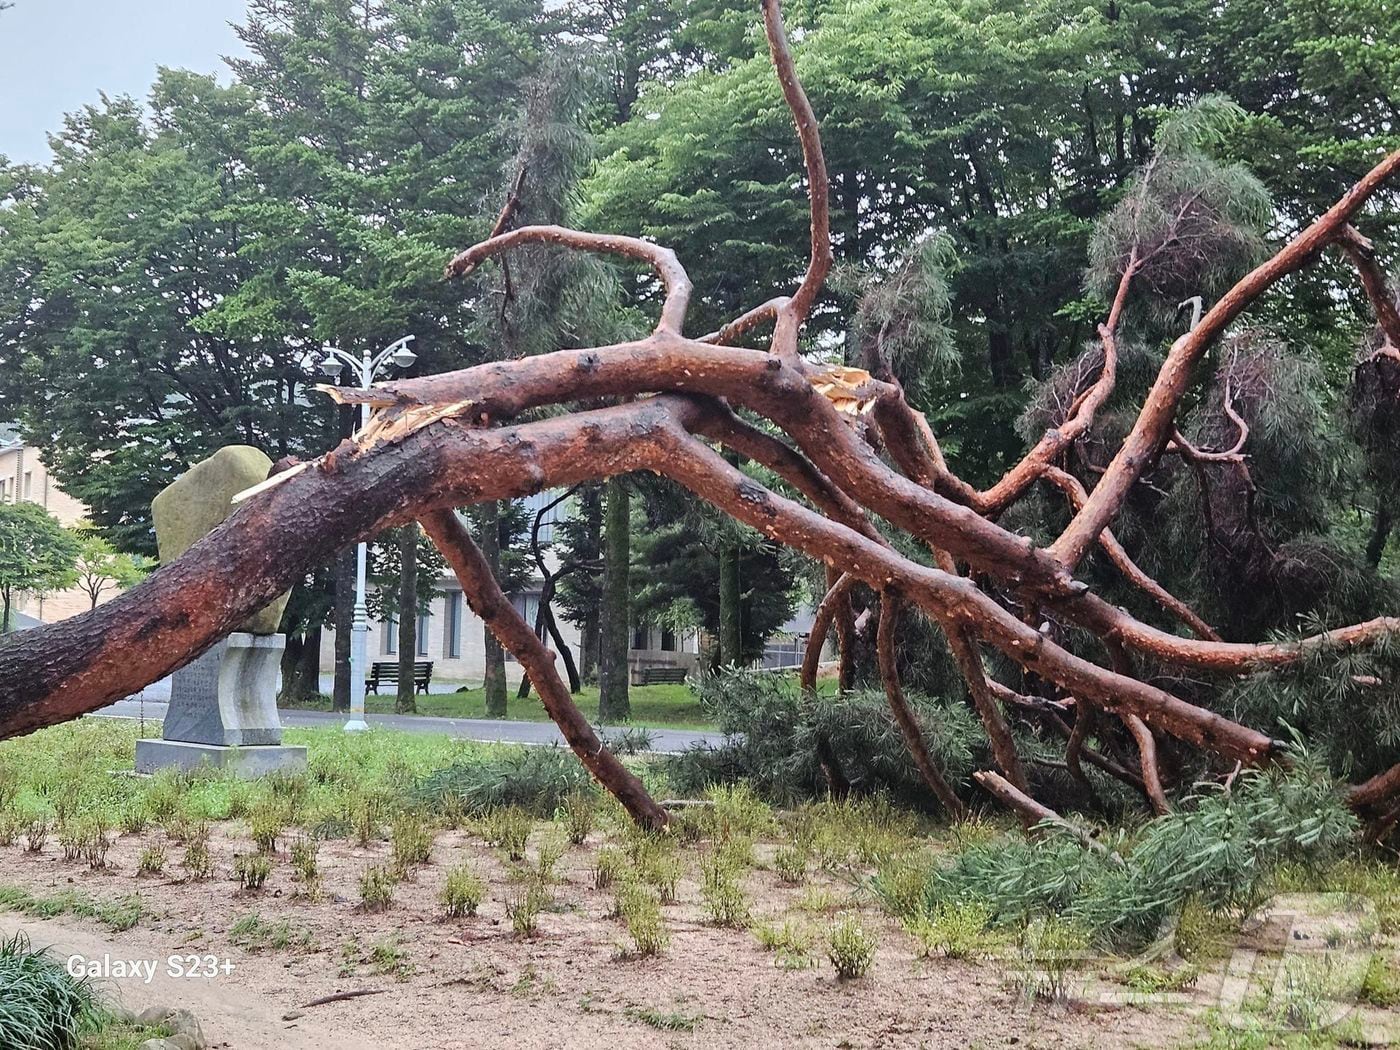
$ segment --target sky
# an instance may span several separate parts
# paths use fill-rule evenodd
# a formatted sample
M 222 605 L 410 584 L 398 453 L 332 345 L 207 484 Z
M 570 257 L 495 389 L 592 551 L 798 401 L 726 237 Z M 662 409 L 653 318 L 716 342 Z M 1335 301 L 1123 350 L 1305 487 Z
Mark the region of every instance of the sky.
M 181 67 L 204 73 L 218 72 L 226 83 L 229 75 L 221 56 L 247 54 L 228 23 L 242 21 L 247 0 L 13 0 L 13 7 L 0 12 L 0 152 L 14 161 L 44 162 L 51 158 L 45 134 L 60 127 L 63 114 L 98 100 L 100 90 L 112 95 L 126 94 L 144 100 L 159 66 Z

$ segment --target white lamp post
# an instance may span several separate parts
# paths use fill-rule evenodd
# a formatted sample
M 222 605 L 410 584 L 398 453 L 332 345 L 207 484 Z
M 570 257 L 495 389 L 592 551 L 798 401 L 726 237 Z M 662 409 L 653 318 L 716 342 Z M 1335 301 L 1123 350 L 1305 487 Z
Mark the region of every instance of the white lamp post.
M 350 718 L 343 729 L 348 732 L 368 730 L 365 718 L 365 679 L 367 667 L 367 635 L 369 627 L 366 599 L 367 575 L 367 544 L 362 542 L 357 545 L 357 567 L 355 600 L 352 629 L 350 700 Z M 331 380 L 337 379 L 345 367 L 352 369 L 360 389 L 368 389 L 373 383 L 377 372 L 389 361 L 402 368 L 410 367 L 418 358 L 407 346 L 416 336 L 408 335 L 398 340 L 372 357 L 367 349 L 359 358 L 333 347 L 325 346 L 325 355 L 319 362 L 319 370 Z M 362 427 L 368 422 L 369 405 L 361 404 L 358 423 Z

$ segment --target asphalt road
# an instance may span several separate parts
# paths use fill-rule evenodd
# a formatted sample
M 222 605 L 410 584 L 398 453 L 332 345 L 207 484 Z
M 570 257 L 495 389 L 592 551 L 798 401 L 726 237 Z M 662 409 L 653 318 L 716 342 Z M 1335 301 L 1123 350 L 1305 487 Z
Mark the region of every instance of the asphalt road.
M 483 719 L 460 719 L 413 715 L 367 714 L 366 721 L 373 727 L 381 726 L 401 731 L 443 733 L 457 738 L 488 742 L 516 743 L 531 745 L 564 745 L 562 734 L 552 722 L 541 722 Z M 717 745 L 725 739 L 721 733 L 648 727 L 653 751 L 671 753 L 702 745 Z M 162 699 L 132 699 L 118 701 L 93 713 L 98 716 L 163 721 L 168 704 Z M 346 717 L 343 713 L 290 709 L 278 711 L 284 726 L 301 727 L 343 726 Z M 599 730 L 605 739 L 619 730 L 604 728 Z

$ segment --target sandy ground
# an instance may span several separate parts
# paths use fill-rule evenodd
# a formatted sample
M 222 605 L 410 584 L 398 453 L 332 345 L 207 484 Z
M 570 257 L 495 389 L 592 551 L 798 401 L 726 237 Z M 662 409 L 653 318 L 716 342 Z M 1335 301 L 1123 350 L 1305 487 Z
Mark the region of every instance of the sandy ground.
M 560 865 L 555 908 L 541 915 L 539 935 L 522 939 L 512 932 L 503 902 L 514 892 L 503 861 L 466 832 L 439 833 L 431 862 L 398 887 L 392 909 L 380 915 L 358 911 L 357 877 L 368 863 L 386 860 L 390 846 L 329 841 L 322 847 L 323 895 L 314 902 L 297 895 L 285 853 L 261 893 L 244 895 L 231 877 L 234 854 L 250 848 L 239 821 L 215 826 L 212 844 L 218 871 L 209 882 L 133 876 L 142 843 L 162 840 L 159 829 L 117 840 L 104 873 L 64 860 L 53 841 L 38 855 L 0 847 L 0 880 L 42 895 L 73 888 L 104 900 L 139 891 L 147 913 L 133 930 L 111 934 L 98 921 L 67 916 L 43 920 L 0 912 L 0 932 L 20 930 L 61 953 L 161 960 L 155 981 L 117 980 L 107 985 L 131 1009 L 160 1004 L 186 1007 L 199 1016 L 212 1045 L 243 1050 L 314 1047 L 434 1050 L 482 1046 L 531 1048 L 730 1047 L 955 1047 L 1116 1048 L 1189 1044 L 1192 1025 L 1184 1010 L 1080 1003 L 1066 1008 L 1028 1002 L 992 964 L 920 959 L 915 942 L 869 905 L 861 914 L 882 940 L 874 968 L 863 980 L 839 982 L 824 958 L 810 969 L 780 968 L 749 932 L 706 925 L 693 879 L 681 883 L 680 903 L 662 908 L 673 939 L 663 958 L 639 960 L 619 956 L 626 935 L 619 921 L 606 918 L 613 894 L 592 888 L 592 847 L 571 850 Z M 491 894 L 476 918 L 443 921 L 436 897 L 448 866 L 470 858 L 491 881 Z M 229 943 L 228 928 L 248 911 L 310 933 L 311 949 L 249 952 Z M 747 879 L 756 917 L 791 911 L 803 892 L 761 869 Z M 162 974 L 167 955 L 213 953 L 234 963 L 233 972 L 199 980 Z M 389 938 L 405 953 L 404 973 L 376 973 L 369 950 Z M 384 989 L 382 994 L 306 1008 L 290 1020 L 283 1019 L 314 998 L 359 989 Z M 852 886 L 829 880 L 832 896 L 845 905 Z M 169 873 L 179 874 L 180 846 L 169 845 Z M 694 1030 L 666 1030 L 656 1025 L 669 1017 Z M 818 914 L 807 919 L 822 933 L 830 918 Z

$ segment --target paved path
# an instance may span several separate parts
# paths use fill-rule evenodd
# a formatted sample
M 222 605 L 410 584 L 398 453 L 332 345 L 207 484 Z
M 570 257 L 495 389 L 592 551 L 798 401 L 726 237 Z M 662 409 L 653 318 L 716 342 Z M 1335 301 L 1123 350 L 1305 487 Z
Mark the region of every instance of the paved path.
M 562 735 L 553 722 L 539 722 L 489 719 L 461 719 L 426 716 L 375 714 L 365 716 L 370 725 L 412 732 L 435 732 L 470 740 L 538 745 L 565 744 Z M 647 728 L 653 751 L 671 753 L 702 745 L 716 745 L 724 741 L 723 733 L 659 728 Z M 136 699 L 120 700 L 93 713 L 99 716 L 164 720 L 167 706 L 166 701 L 148 698 L 143 701 Z M 295 709 L 279 710 L 283 725 L 297 727 L 343 726 L 346 716 L 341 713 Z M 618 731 L 614 729 L 602 729 L 605 739 Z

